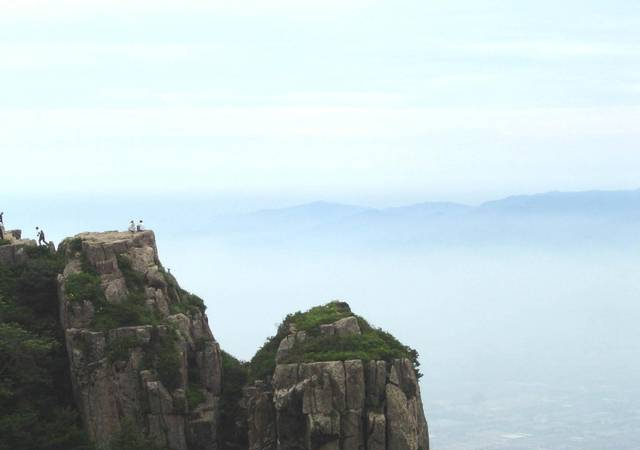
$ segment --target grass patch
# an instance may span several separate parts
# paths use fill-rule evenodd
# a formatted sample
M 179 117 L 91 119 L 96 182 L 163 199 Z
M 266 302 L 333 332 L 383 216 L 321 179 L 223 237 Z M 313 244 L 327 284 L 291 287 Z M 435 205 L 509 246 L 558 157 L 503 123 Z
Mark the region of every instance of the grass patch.
M 144 292 L 145 287 L 145 283 L 144 276 L 137 271 L 133 269 L 131 261 L 127 256 L 122 254 L 116 256 L 118 267 L 123 275 L 127 288 L 131 292 Z
M 83 251 L 82 250 L 82 239 L 78 237 L 77 238 L 73 238 L 67 241 L 66 245 L 69 250 L 70 251 L 75 253 Z
M 90 301 L 94 303 L 104 299 L 104 294 L 101 285 L 100 277 L 94 274 L 83 272 L 79 272 L 68 276 L 65 283 L 65 293 L 68 300 L 72 302 L 79 301 Z
M 95 331 L 105 331 L 116 328 L 122 327 L 144 325 L 156 325 L 161 322 L 158 314 L 149 310 L 142 300 L 129 297 L 126 301 L 116 304 L 117 303 L 100 302 L 96 307 L 92 327 Z
M 343 318 L 348 317 L 353 315 L 348 304 L 340 301 L 334 301 L 324 305 L 315 307 L 305 312 L 297 312 L 286 317 L 283 325 L 286 325 L 286 334 L 288 334 L 288 329 L 290 324 L 294 324 L 297 331 L 306 331 L 312 333 L 316 331 L 319 333 L 319 325 L 333 323 Z
M 62 327 L 59 321 L 59 308 L 56 277 L 63 271 L 64 263 L 58 255 L 45 249 L 39 250 L 34 247 L 34 251 L 27 250 L 28 259 L 21 264 L 9 265 L 0 264 L 0 375 L 0 450 L 30 450 L 43 449 L 88 450 L 93 448 L 81 427 L 73 396 L 68 360 Z
M 249 378 L 248 364 L 237 359 L 223 350 L 222 355 L 222 393 L 220 401 L 220 420 L 218 426 L 218 434 L 223 445 L 223 448 L 247 448 L 247 431 L 245 422 L 244 412 L 240 405 L 243 394 L 242 390 Z
M 130 419 L 125 418 L 121 422 L 120 429 L 109 442 L 108 449 L 111 450 L 170 450 L 167 448 L 159 445 L 151 438 L 145 435 L 140 431 L 141 427 Z
M 201 298 L 195 295 L 183 290 L 181 290 L 178 300 L 170 303 L 170 310 L 171 314 L 175 314 L 182 313 L 188 316 L 192 314 L 200 312 L 204 313 L 206 309 L 204 302 Z
M 132 336 L 122 336 L 111 340 L 107 345 L 106 352 L 107 361 L 112 364 L 117 361 L 125 361 L 129 359 L 131 349 L 141 346 L 141 342 L 139 338 Z
M 4 239 L 0 239 L 0 246 L 7 245 L 8 245 L 12 242 L 11 241 Z
M 419 364 L 417 351 L 401 343 L 389 333 L 373 327 L 363 317 L 355 316 L 358 320 L 362 334 L 349 336 L 321 336 L 320 331 L 320 325 L 332 323 L 345 317 L 354 316 L 347 303 L 335 301 L 326 305 L 315 307 L 305 312 L 298 312 L 288 315 L 279 327 L 276 335 L 269 338 L 250 361 L 250 379 L 270 379 L 276 368 L 275 358 L 279 344 L 284 337 L 288 335 L 290 326 L 294 325 L 297 330 L 308 332 L 306 341 L 295 346 L 289 354 L 286 362 L 291 363 L 353 360 L 382 360 L 389 361 L 399 358 L 407 358 L 412 361 L 418 377 L 422 376 L 418 370 Z
M 286 362 L 308 362 L 354 360 L 390 360 L 409 356 L 404 346 L 394 344 L 385 340 L 377 332 L 340 337 L 336 336 L 320 336 L 306 341 L 295 346 L 290 353 Z
M 198 406 L 206 401 L 206 396 L 201 385 L 194 384 L 190 385 L 186 392 L 186 397 L 189 410 L 193 410 Z
M 152 337 L 149 343 L 144 346 L 144 366 L 148 369 L 155 369 L 163 385 L 169 390 L 173 390 L 179 387 L 181 383 L 181 378 L 180 371 L 182 364 L 181 358 L 177 346 L 177 338 L 175 330 L 169 329 L 162 334 L 156 326 L 152 331 Z
M 89 300 L 94 303 L 95 311 L 91 328 L 98 331 L 104 331 L 121 327 L 145 325 L 156 325 L 160 323 L 161 319 L 158 312 L 150 310 L 146 303 L 144 292 L 144 278 L 132 268 L 130 260 L 121 254 L 117 258 L 119 267 L 123 275 L 129 293 L 126 299 L 120 303 L 110 303 L 106 301 L 101 285 L 99 276 L 91 266 L 83 254 L 81 260 L 83 272 L 69 276 L 66 283 L 67 297 L 71 300 Z

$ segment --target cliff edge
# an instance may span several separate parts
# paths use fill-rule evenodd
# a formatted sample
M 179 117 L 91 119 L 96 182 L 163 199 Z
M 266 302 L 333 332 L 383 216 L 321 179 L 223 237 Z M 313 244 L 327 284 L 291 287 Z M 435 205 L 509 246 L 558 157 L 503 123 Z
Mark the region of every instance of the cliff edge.
M 65 264 L 63 272 L 58 278 L 60 321 L 64 329 L 74 394 L 84 426 L 91 439 L 98 444 L 108 444 L 113 437 L 128 426 L 141 431 L 158 445 L 176 450 L 213 450 L 217 448 L 218 401 L 221 389 L 221 356 L 219 347 L 208 325 L 202 300 L 180 288 L 174 277 L 164 270 L 159 260 L 153 231 L 134 233 L 125 232 L 83 233 L 62 242 L 59 251 L 64 256 Z

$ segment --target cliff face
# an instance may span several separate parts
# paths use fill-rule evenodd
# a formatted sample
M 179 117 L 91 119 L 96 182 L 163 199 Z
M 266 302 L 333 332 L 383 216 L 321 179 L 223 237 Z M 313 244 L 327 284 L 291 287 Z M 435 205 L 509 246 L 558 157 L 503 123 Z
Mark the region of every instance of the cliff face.
M 60 449 L 86 450 L 90 439 L 100 450 L 429 450 L 428 431 L 420 395 L 417 353 L 355 314 L 345 302 L 334 302 L 287 316 L 275 335 L 246 364 L 221 351 L 208 325 L 203 300 L 181 289 L 174 277 L 160 263 L 153 232 L 133 233 L 84 233 L 63 241 L 56 253 L 54 246 L 41 247 L 13 232 L 0 246 L 0 359 L 17 362 L 6 366 L 0 384 L 0 427 L 9 449 L 26 450 L 50 449 L 50 442 L 60 442 Z
M 84 425 L 92 440 L 105 445 L 127 424 L 143 432 L 159 445 L 178 450 L 212 450 L 217 448 L 218 401 L 221 391 L 221 352 L 208 326 L 202 301 L 181 289 L 173 277 L 163 269 L 159 261 L 153 232 L 148 231 L 137 233 L 84 233 L 63 242 L 60 247 L 67 264 L 58 279 L 60 306 L 60 320 L 64 328 L 74 393 Z
M 362 332 L 357 316 L 347 316 L 332 323 L 315 325 L 306 330 L 297 331 L 294 325 L 290 324 L 290 333 L 281 340 L 276 353 L 277 364 L 271 380 L 259 381 L 245 391 L 250 450 L 429 450 L 429 442 L 427 424 L 423 410 L 418 379 L 413 362 L 407 358 L 372 359 L 360 350 L 382 344 L 374 339 L 380 331 L 371 330 Z M 314 359 L 330 359 L 332 354 L 345 357 L 362 355 L 363 359 L 330 360 L 313 362 Z M 351 313 L 348 307 L 341 306 L 343 312 Z M 392 356 L 396 352 L 384 347 Z M 304 361 L 291 363 L 291 359 Z M 332 353 L 334 348 L 341 351 Z

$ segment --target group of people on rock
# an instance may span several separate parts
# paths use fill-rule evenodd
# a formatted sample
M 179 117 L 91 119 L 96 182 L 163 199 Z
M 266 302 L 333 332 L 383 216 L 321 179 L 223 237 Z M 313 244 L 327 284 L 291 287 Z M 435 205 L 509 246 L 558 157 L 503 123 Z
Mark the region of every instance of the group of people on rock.
M 139 220 L 138 224 L 135 224 L 133 220 L 131 220 L 128 229 L 129 232 L 133 233 L 138 232 L 145 231 L 145 227 L 143 221 L 144 220 Z
M 131 219 L 128 229 L 129 232 L 133 233 L 145 231 L 143 220 L 139 220 L 137 224 Z M 48 246 L 49 244 L 46 240 L 45 233 L 40 227 L 36 227 L 36 236 L 38 245 Z M 4 212 L 0 212 L 0 240 L 4 240 L 6 233 L 4 223 Z
M 50 244 L 46 240 L 44 231 L 40 228 L 36 226 L 36 237 L 39 245 L 47 246 Z M 4 222 L 4 212 L 0 212 L 0 240 L 4 240 L 6 235 L 5 227 Z

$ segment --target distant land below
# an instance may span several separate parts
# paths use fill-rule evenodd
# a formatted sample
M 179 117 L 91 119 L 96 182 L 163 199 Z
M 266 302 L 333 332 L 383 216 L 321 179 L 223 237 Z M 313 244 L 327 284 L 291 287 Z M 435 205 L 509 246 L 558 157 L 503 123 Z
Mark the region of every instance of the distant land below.
M 376 208 L 322 201 L 317 201 L 290 207 L 260 210 L 252 214 L 264 216 L 307 216 L 311 214 L 318 214 L 327 218 L 351 216 L 357 214 L 377 213 L 384 215 L 437 215 L 476 212 L 485 213 L 490 212 L 532 214 L 579 214 L 588 215 L 614 213 L 626 215 L 628 214 L 640 216 L 640 189 L 634 190 L 606 191 L 598 190 L 574 192 L 565 192 L 557 191 L 528 195 L 516 195 L 496 200 L 488 201 L 476 206 L 444 201 L 428 201 L 396 207 Z
M 285 241 L 308 246 L 315 243 L 323 245 L 374 246 L 392 247 L 399 245 L 421 248 L 448 245 L 493 244 L 542 245 L 561 246 L 578 244 L 585 245 L 626 245 L 638 243 L 638 231 L 640 224 L 640 190 L 621 191 L 553 192 L 531 195 L 514 196 L 473 206 L 449 202 L 426 202 L 397 207 L 377 208 L 320 201 L 278 209 L 266 209 L 251 213 L 211 218 L 203 229 L 195 231 L 215 234 L 240 242 L 275 244 Z

